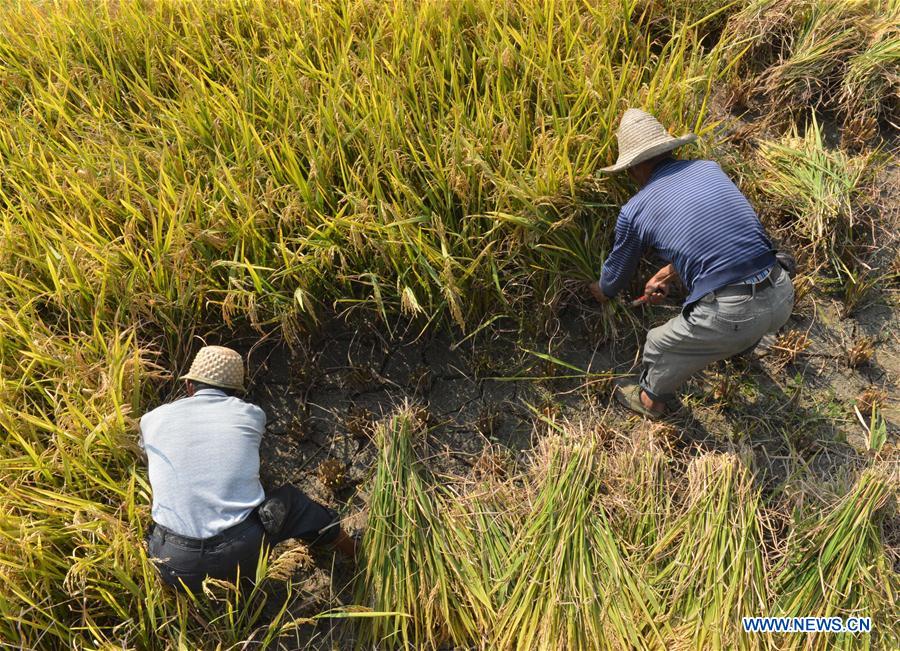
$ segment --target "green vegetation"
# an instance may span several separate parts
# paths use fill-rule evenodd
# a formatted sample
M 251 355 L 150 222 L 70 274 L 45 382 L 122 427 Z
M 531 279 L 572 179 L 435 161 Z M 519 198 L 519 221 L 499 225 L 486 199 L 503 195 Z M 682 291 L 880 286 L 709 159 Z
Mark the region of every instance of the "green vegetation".
M 758 511 L 759 501 L 746 466 L 732 455 L 708 455 L 692 460 L 687 472 L 688 486 L 684 511 L 657 543 L 650 555 L 660 569 L 653 581 L 670 606 L 679 648 L 751 648 L 753 643 L 738 634 L 738 623 L 743 616 L 766 614 L 766 576 L 763 555 L 762 530 Z
M 664 639 L 656 619 L 658 608 L 652 592 L 644 587 L 644 578 L 630 567 L 610 527 L 609 521 L 602 508 L 592 509 L 599 485 L 597 452 L 588 432 L 576 432 L 566 437 L 551 434 L 540 442 L 531 473 L 536 486 L 527 517 L 512 542 L 507 579 L 510 585 L 496 624 L 490 629 L 497 632 L 488 648 L 547 649 L 563 647 L 569 649 L 638 648 L 647 643 L 662 644 Z
M 779 613 L 791 617 L 806 615 L 829 617 L 842 612 L 866 612 L 879 621 L 896 621 L 900 580 L 887 562 L 874 514 L 888 502 L 896 489 L 898 477 L 895 466 L 889 469 L 877 467 L 866 470 L 853 487 L 829 512 L 810 514 L 797 525 L 797 534 L 788 539 L 786 553 L 780 565 L 775 586 Z M 894 628 L 883 637 L 862 641 L 839 637 L 835 648 L 891 648 L 900 643 L 900 633 Z M 780 648 L 800 648 L 803 644 L 797 639 L 785 638 Z
M 65 2 L 55 9 L 6 9 L 4 24 L 3 202 L 8 214 L 6 255 L 16 258 L 15 271 L 36 284 L 19 290 L 81 323 L 92 317 L 182 332 L 210 309 L 264 325 L 313 317 L 336 303 L 338 309 L 366 308 L 375 318 L 403 312 L 431 319 L 446 315 L 462 327 L 497 309 L 510 310 L 522 299 L 550 300 L 564 278 L 592 279 L 624 189 L 593 178 L 594 170 L 612 157 L 615 123 L 624 105 L 652 106 L 673 130 L 704 128 L 705 103 L 719 55 L 694 46 L 690 29 L 681 26 L 662 43 L 650 41 L 628 3 L 593 9 L 572 4 L 450 2 L 371 5 L 362 2 L 282 3 L 277 10 L 262 2 L 139 3 Z
M 542 439 L 528 468 L 511 482 L 482 486 L 477 500 L 446 499 L 469 484 L 466 478 L 429 484 L 420 476 L 414 448 L 414 415 L 403 410 L 380 430 L 380 449 L 364 551 L 364 571 L 358 596 L 377 611 L 395 605 L 410 615 L 362 621 L 361 638 L 382 648 L 438 648 L 450 639 L 456 647 L 496 649 L 830 648 L 828 640 L 794 636 L 780 640 L 743 634 L 741 617 L 762 615 L 848 617 L 866 613 L 886 625 L 866 637 L 841 635 L 840 648 L 895 648 L 899 633 L 889 625 L 900 612 L 897 596 L 900 580 L 889 566 L 879 532 L 887 504 L 896 490 L 896 467 L 876 466 L 865 471 L 845 495 L 801 510 L 787 529 L 767 531 L 768 519 L 745 461 L 732 454 L 707 454 L 690 461 L 683 476 L 661 471 L 660 434 L 651 430 L 636 448 L 611 458 L 600 451 L 596 434 L 572 427 Z M 659 520 L 657 541 L 634 545 L 634 535 L 648 515 L 600 497 L 606 478 L 624 479 L 624 467 L 649 469 L 639 477 L 641 490 L 668 504 L 660 511 L 674 516 Z M 490 508 L 492 527 L 479 526 L 487 502 L 521 505 L 519 509 Z M 459 530 L 474 532 L 461 544 L 442 544 L 437 541 L 460 541 Z
M 417 647 L 426 643 L 436 647 L 450 639 L 458 646 L 485 629 L 494 616 L 486 577 L 481 576 L 480 557 L 457 554 L 468 547 L 458 544 L 472 539 L 450 519 L 448 507 L 436 498 L 414 463 L 413 438 L 415 431 L 414 416 L 407 411 L 396 415 L 377 432 L 380 455 L 373 484 L 368 524 L 363 542 L 369 562 L 362 576 L 358 598 L 362 602 L 371 601 L 375 611 L 398 611 L 397 615 L 376 618 L 365 628 L 367 641 L 374 646 Z
M 136 444 L 136 419 L 165 392 L 201 337 L 249 328 L 287 342 L 298 342 L 334 315 L 377 323 L 390 333 L 400 319 L 469 334 L 501 317 L 529 332 L 551 318 L 578 282 L 595 278 L 609 245 L 617 208 L 630 194 L 627 178 L 593 175 L 614 158 L 616 122 L 627 105 L 652 110 L 672 132 L 695 131 L 709 156 L 727 146 L 724 111 L 741 98 L 778 116 L 742 182 L 752 196 L 766 196 L 788 242 L 827 263 L 850 312 L 880 277 L 868 271 L 884 225 L 854 209 L 871 186 L 886 120 L 897 108 L 897 2 L 755 1 L 728 4 L 625 0 L 598 3 L 558 1 L 176 0 L 21 0 L 0 4 L 0 643 L 27 648 L 225 648 L 273 640 L 298 624 L 285 609 L 263 617 L 264 586 L 290 574 L 290 559 L 260 565 L 260 587 L 247 601 L 227 584 L 208 586 L 216 608 L 162 591 L 142 543 L 149 524 L 150 490 Z M 848 500 L 818 521 L 809 513 L 788 533 L 786 553 L 767 536 L 762 515 L 769 508 L 751 481 L 755 470 L 732 456 L 700 459 L 684 477 L 660 445 L 609 457 L 589 438 L 555 437 L 540 444 L 532 474 L 498 486 L 436 488 L 428 467 L 416 462 L 413 422 L 401 415 L 381 427 L 357 603 L 375 609 L 356 629 L 361 639 L 384 646 L 466 644 L 491 648 L 551 648 L 562 638 L 573 648 L 750 645 L 737 634 L 735 617 L 783 603 L 791 614 L 860 612 L 897 622 L 896 573 L 886 562 L 879 525 L 898 483 L 867 470 L 853 489 L 865 509 Z M 628 312 L 616 303 L 595 310 L 599 339 L 621 337 Z M 811 109 L 837 114 L 852 154 L 826 143 Z M 876 625 L 872 648 L 897 646 L 889 628 Z M 887 447 L 872 405 L 872 449 Z M 735 97 L 723 107 L 716 91 L 727 86 Z
M 837 266 L 860 250 L 872 226 L 861 206 L 860 195 L 869 186 L 874 168 L 871 154 L 852 156 L 840 150 L 831 150 L 825 146 L 820 127 L 814 118 L 803 136 L 798 135 L 796 127 L 779 142 L 765 142 L 761 144 L 760 161 L 764 178 L 763 190 L 787 215 L 786 224 L 798 240 L 806 245 L 805 260 L 812 265 L 821 264 Z

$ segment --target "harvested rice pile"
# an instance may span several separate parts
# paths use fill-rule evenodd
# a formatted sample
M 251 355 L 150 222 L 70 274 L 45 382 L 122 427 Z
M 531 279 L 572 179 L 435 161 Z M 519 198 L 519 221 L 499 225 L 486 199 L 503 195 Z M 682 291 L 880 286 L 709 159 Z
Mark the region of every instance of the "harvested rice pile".
M 867 635 L 842 634 L 838 639 L 843 648 L 894 648 L 898 642 L 898 576 L 890 566 L 879 529 L 895 505 L 898 486 L 897 466 L 875 466 L 861 473 L 847 495 L 799 515 L 786 531 L 772 531 L 748 462 L 733 454 L 711 453 L 690 460 L 683 475 L 668 471 L 661 441 L 652 437 L 612 456 L 601 451 L 594 433 L 573 426 L 541 440 L 528 467 L 510 484 L 498 485 L 493 508 L 490 491 L 472 500 L 458 500 L 451 485 L 427 485 L 416 471 L 414 415 L 401 411 L 380 429 L 381 454 L 377 467 L 365 547 L 365 568 L 357 599 L 378 611 L 391 607 L 408 615 L 377 618 L 360 624 L 359 638 L 378 648 L 440 648 L 450 642 L 456 648 L 513 649 L 680 649 L 831 648 L 835 640 L 825 637 L 751 635 L 742 631 L 743 616 L 835 617 L 868 616 L 883 624 Z M 517 513 L 496 505 L 522 503 Z M 470 483 L 458 478 L 460 488 Z

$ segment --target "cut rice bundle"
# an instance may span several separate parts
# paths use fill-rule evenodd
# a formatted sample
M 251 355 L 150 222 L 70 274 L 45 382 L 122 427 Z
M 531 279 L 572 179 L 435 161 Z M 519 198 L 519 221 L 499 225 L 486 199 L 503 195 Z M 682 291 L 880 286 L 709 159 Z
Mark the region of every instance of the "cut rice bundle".
M 509 595 L 499 615 L 493 649 L 560 649 L 645 648 L 654 639 L 661 643 L 660 624 L 655 620 L 660 611 L 654 596 L 640 575 L 627 561 L 596 498 L 598 489 L 596 444 L 582 433 L 576 435 L 554 436 L 542 440 L 534 464 L 534 475 L 540 478 L 528 521 L 513 541 L 509 575 Z
M 661 569 L 652 581 L 667 603 L 674 633 L 666 648 L 751 648 L 756 642 L 740 634 L 742 617 L 765 614 L 768 601 L 758 492 L 754 489 L 749 471 L 738 457 L 732 454 L 708 454 L 691 462 L 687 472 L 688 485 L 685 509 L 680 517 L 658 543 L 653 553 Z
M 820 517 L 815 515 L 794 525 L 794 534 L 788 541 L 786 554 L 776 569 L 777 615 L 789 617 L 871 617 L 874 625 L 871 634 L 854 635 L 846 634 L 810 637 L 789 635 L 780 640 L 780 648 L 850 649 L 865 648 L 900 649 L 900 631 L 895 627 L 900 618 L 900 578 L 890 565 L 880 533 L 879 515 L 896 496 L 899 479 L 896 466 L 892 468 L 876 466 L 863 472 L 851 490 L 829 511 Z

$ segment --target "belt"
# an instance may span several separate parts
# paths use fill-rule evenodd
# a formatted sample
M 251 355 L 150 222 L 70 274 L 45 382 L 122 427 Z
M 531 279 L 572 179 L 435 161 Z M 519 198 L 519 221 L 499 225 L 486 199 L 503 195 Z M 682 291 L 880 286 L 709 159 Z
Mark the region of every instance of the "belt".
M 253 519 L 256 512 L 254 510 L 243 520 L 237 524 L 232 526 L 213 536 L 201 539 L 181 535 L 162 525 L 154 522 L 152 535 L 158 532 L 163 543 L 169 541 L 188 549 L 196 549 L 201 550 L 226 542 L 239 533 L 253 524 Z
M 728 285 L 712 292 L 717 297 L 752 295 L 757 291 L 774 285 L 778 280 L 783 272 L 781 266 L 777 262 L 773 266 L 768 276 L 759 282 L 750 284 L 742 282 Z

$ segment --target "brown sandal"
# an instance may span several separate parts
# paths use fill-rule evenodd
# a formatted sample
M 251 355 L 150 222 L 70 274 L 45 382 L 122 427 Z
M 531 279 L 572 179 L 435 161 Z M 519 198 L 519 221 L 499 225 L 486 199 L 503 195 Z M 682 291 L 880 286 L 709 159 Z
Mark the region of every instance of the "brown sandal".
M 625 407 L 633 411 L 653 420 L 657 420 L 666 415 L 666 411 L 660 412 L 655 412 L 645 407 L 642 402 L 640 396 L 642 390 L 639 384 L 633 380 L 625 380 L 618 383 L 615 390 L 615 396 L 618 402 Z

